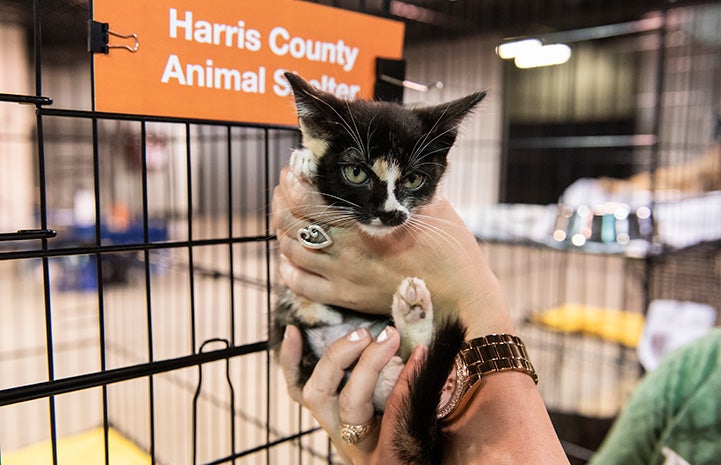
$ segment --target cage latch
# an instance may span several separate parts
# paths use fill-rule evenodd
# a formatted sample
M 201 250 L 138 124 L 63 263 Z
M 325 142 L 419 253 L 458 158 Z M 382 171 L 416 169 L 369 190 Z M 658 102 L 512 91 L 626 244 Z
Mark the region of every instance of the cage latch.
M 54 230 L 50 229 L 23 229 L 13 233 L 0 233 L 0 242 L 5 241 L 16 241 L 40 239 L 46 239 L 55 237 L 58 233 Z

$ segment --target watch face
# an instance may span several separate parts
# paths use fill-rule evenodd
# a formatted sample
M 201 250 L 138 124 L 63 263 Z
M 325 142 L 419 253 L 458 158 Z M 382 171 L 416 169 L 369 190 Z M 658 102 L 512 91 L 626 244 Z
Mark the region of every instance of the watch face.
M 441 392 L 440 401 L 438 407 L 438 411 L 442 411 L 445 407 L 449 406 L 449 404 L 453 398 L 453 394 L 456 390 L 458 386 L 458 371 L 455 364 L 451 371 Z
M 455 364 L 447 378 L 446 382 L 441 393 L 440 399 L 436 413 L 438 419 L 443 419 L 453 412 L 460 402 L 468 376 L 467 367 L 458 355 L 455 360 Z

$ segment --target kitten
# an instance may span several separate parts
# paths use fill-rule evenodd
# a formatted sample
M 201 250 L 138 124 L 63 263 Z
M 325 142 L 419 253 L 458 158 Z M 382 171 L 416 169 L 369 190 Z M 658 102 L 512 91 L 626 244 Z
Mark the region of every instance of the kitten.
M 415 211 L 431 202 L 446 168 L 448 151 L 455 141 L 460 122 L 485 96 L 484 91 L 435 107 L 409 109 L 393 103 L 362 100 L 345 101 L 316 89 L 295 74 L 285 73 L 294 93 L 302 136 L 302 147 L 291 155 L 290 169 L 308 180 L 324 197 L 327 204 L 321 224 L 355 226 L 369 236 L 387 237 L 398 229 L 413 224 Z M 285 289 L 276 308 L 271 336 L 271 347 L 279 348 L 285 326 L 292 324 L 302 329 L 304 351 L 297 385 L 304 385 L 324 350 L 336 339 L 360 327 L 366 327 L 375 338 L 386 325 L 394 324 L 402 338 L 399 354 L 383 369 L 372 400 L 377 411 L 381 412 L 403 366 L 414 347 L 420 343 L 429 346 L 428 357 L 423 367 L 415 374 L 402 410 L 402 419 L 394 437 L 398 457 L 406 463 L 439 463 L 441 455 L 436 409 L 445 380 L 439 373 L 449 373 L 455 356 L 465 338 L 465 328 L 457 317 L 435 318 L 429 291 L 421 278 L 409 277 L 400 282 L 391 304 L 391 317 L 370 315 L 307 301 Z

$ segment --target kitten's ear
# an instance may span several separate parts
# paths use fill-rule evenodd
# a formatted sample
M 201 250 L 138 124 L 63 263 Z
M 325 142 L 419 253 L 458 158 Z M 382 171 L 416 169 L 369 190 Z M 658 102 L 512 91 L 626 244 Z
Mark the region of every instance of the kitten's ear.
M 457 135 L 460 124 L 467 115 L 474 110 L 477 105 L 486 95 L 486 91 L 482 91 L 445 103 L 435 106 L 415 109 L 416 114 L 420 117 L 424 127 L 424 131 L 438 138 L 438 140 L 449 147 L 454 143 Z
M 343 101 L 330 94 L 316 88 L 297 75 L 286 71 L 284 75 L 290 84 L 292 89 L 300 125 L 304 137 L 325 139 L 332 133 L 334 125 L 344 108 Z

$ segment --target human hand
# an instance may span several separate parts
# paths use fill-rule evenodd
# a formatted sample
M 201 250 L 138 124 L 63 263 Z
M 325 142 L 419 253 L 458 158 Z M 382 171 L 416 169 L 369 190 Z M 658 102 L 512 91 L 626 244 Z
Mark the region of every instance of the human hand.
M 297 230 L 311 223 L 322 222 L 328 207 L 320 194 L 286 167 L 281 173 L 280 182 L 274 191 L 272 224 L 276 229 L 279 246 L 283 258 L 280 265 L 280 274 L 285 284 L 297 294 L 313 301 L 370 313 L 383 314 L 389 313 L 393 293 L 404 278 L 412 276 L 422 278 L 430 289 L 434 306 L 438 313 L 458 310 L 469 328 L 469 338 L 496 332 L 513 332 L 513 327 L 501 287 L 488 266 L 474 236 L 445 199 L 438 199 L 415 214 L 409 225 L 385 237 L 371 237 L 354 227 L 346 225 L 325 227 L 335 243 L 321 250 L 306 249 L 295 237 Z
M 410 357 L 388 399 L 385 412 L 378 427 L 362 440 L 352 445 L 344 442 L 340 435 L 340 422 L 361 425 L 373 419 L 375 414 L 372 402 L 372 395 L 382 369 L 396 353 L 400 343 L 399 333 L 392 327 L 386 327 L 385 336 L 373 340 L 367 330 L 359 329 L 331 344 L 322 357 L 303 388 L 297 387 L 298 366 L 302 355 L 302 339 L 298 329 L 288 325 L 280 350 L 279 359 L 292 398 L 309 409 L 320 425 L 328 434 L 343 460 L 350 464 L 382 464 L 393 465 L 402 463 L 393 454 L 393 434 L 398 424 L 401 399 L 407 393 L 410 376 L 426 356 L 427 349 L 419 345 Z M 344 388 L 338 392 L 338 388 L 345 375 L 345 370 L 355 365 Z

